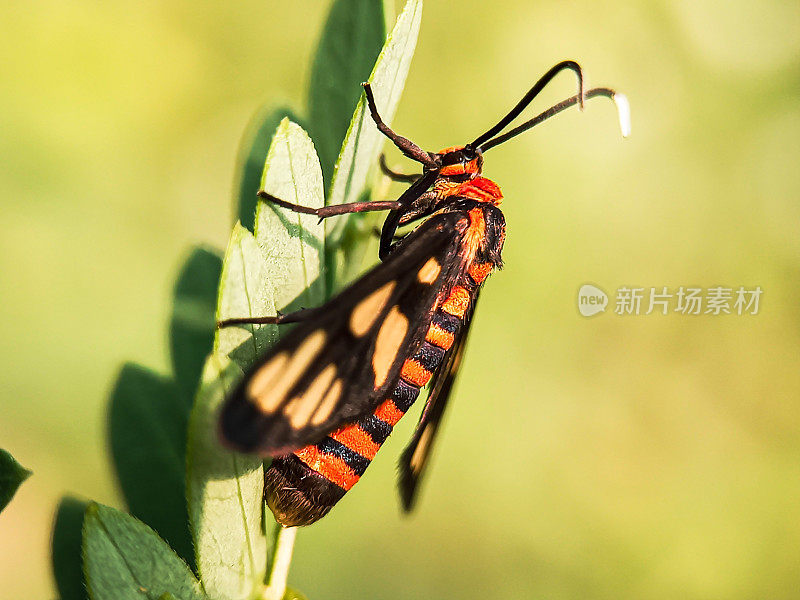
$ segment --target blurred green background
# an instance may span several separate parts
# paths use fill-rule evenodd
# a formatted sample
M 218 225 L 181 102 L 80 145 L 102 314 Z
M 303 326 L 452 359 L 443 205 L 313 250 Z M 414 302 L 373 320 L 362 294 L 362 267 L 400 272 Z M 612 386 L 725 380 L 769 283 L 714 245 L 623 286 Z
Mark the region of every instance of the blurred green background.
M 289 582 L 315 600 L 345 598 L 797 598 L 800 590 L 800 368 L 800 179 L 796 170 L 800 155 L 800 6 L 797 2 L 505 2 L 427 2 L 416 55 L 394 128 L 431 150 L 470 140 L 489 126 L 552 64 L 567 57 L 581 61 L 592 83 L 613 85 L 630 96 L 634 136 L 622 142 L 611 103 L 595 101 L 487 154 L 485 171 L 506 193 L 506 269 L 492 278 L 484 292 L 454 402 L 415 516 L 401 518 L 394 490 L 395 460 L 417 417 L 406 418 L 361 482 L 326 519 L 300 534 Z M 262 102 L 288 100 L 300 106 L 328 1 L 302 2 L 60 2 L 4 3 L 0 8 L 0 190 L 3 206 L 0 263 L 2 310 L 0 443 L 35 473 L 0 518 L 0 598 L 51 598 L 54 594 L 48 559 L 51 519 L 59 497 L 67 491 L 119 506 L 105 441 L 106 396 L 120 363 L 128 358 L 167 371 L 166 324 L 172 281 L 190 243 L 205 241 L 223 249 L 230 231 L 234 162 L 242 130 Z M 579 316 L 576 289 L 589 281 L 613 293 L 620 286 L 762 286 L 761 312 L 755 316 Z M 539 106 L 575 92 L 573 80 L 565 74 L 547 91 Z

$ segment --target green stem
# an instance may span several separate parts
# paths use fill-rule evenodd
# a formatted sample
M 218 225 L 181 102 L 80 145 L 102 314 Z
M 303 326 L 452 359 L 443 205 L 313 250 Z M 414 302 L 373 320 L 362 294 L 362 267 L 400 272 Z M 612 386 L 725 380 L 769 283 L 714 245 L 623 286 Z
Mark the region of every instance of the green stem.
M 297 527 L 281 527 L 277 532 L 274 550 L 274 556 L 267 584 L 262 594 L 262 600 L 281 600 L 285 594 L 289 569 L 291 562 L 293 549 L 297 531 Z

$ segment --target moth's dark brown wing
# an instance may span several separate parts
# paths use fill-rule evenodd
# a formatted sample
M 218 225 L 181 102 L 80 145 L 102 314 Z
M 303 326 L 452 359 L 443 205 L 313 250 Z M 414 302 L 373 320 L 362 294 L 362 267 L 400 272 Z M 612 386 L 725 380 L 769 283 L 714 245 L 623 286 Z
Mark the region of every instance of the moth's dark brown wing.
M 405 237 L 386 259 L 321 307 L 315 310 L 275 345 L 243 379 L 221 409 L 220 428 L 223 441 L 238 450 L 272 456 L 286 454 L 318 440 L 343 423 L 354 420 L 375 409 L 397 383 L 402 364 L 416 349 L 430 324 L 434 306 L 463 269 L 463 234 L 469 223 L 469 217 L 459 211 L 434 215 Z
M 403 509 L 407 512 L 413 509 L 420 480 L 425 470 L 442 417 L 447 406 L 454 381 L 459 369 L 468 334 L 472 316 L 480 290 L 476 288 L 469 313 L 464 316 L 463 323 L 453 347 L 449 350 L 445 360 L 435 374 L 426 404 L 412 438 L 399 460 L 399 476 L 398 483 Z

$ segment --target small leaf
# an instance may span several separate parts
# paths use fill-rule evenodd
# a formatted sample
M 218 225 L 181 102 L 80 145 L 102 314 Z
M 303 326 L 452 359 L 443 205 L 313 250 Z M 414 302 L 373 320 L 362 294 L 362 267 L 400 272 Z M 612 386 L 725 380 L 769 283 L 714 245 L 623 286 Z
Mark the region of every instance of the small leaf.
M 296 213 L 262 202 L 257 209 L 255 237 L 241 226 L 235 227 L 224 259 L 217 316 L 219 320 L 240 317 L 257 317 L 275 315 L 277 310 L 288 312 L 303 307 L 317 306 L 325 299 L 324 279 L 320 276 L 324 261 L 323 227 L 315 216 Z M 284 119 L 273 139 L 264 170 L 263 184 L 269 192 L 287 201 L 312 207 L 320 207 L 324 203 L 320 166 L 311 140 L 298 125 Z M 274 325 L 248 325 L 220 329 L 214 351 L 223 355 L 230 355 L 244 371 L 278 339 L 279 328 Z
M 53 572 L 60 600 L 87 600 L 88 596 L 85 586 L 82 568 L 81 552 L 82 538 L 82 529 L 85 511 L 89 504 L 87 502 L 70 497 L 63 497 L 59 503 L 54 524 L 51 551 Z
M 188 414 L 185 403 L 177 386 L 172 380 L 136 364 L 126 364 L 122 368 L 111 396 L 109 419 L 109 428 L 111 451 L 119 482 L 131 513 L 157 531 L 188 564 L 193 565 L 193 551 L 189 532 L 185 493 L 185 455 Z
M 236 196 L 235 201 L 239 222 L 250 231 L 254 229 L 255 212 L 258 201 L 256 194 L 258 191 L 267 154 L 273 135 L 280 122 L 287 117 L 296 122 L 301 122 L 292 109 L 285 107 L 268 109 L 261 109 L 248 126 L 242 141 L 238 155 L 234 187 Z
M 215 314 L 218 289 L 222 266 L 222 257 L 218 251 L 204 247 L 195 247 L 183 265 L 175 285 L 170 332 L 171 357 L 175 379 L 182 391 L 186 402 L 187 412 L 190 410 L 200 378 L 206 356 L 212 351 L 215 329 Z
M 422 9 L 422 0 L 409 0 L 388 38 L 376 62 L 370 78 L 378 110 L 385 123 L 390 124 L 397 109 L 413 55 L 419 31 Z M 327 204 L 335 204 L 355 202 L 364 194 L 370 173 L 375 165 L 386 138 L 378 131 L 367 110 L 363 94 L 353 115 L 337 164 Z M 332 250 L 337 248 L 349 221 L 359 219 L 358 214 L 348 217 L 337 217 L 336 224 L 330 218 L 326 224 L 327 266 L 328 289 L 330 294 L 344 282 L 341 273 L 342 256 Z
M 263 584 L 266 567 L 266 540 L 262 526 L 263 494 L 263 462 L 259 457 L 232 453 L 221 446 L 217 434 L 217 415 L 219 406 L 232 386 L 241 376 L 241 371 L 227 359 L 212 355 L 207 361 L 196 403 L 191 415 L 188 452 L 188 490 L 190 517 L 195 546 L 198 570 L 207 593 L 212 599 L 243 600 L 251 597 Z
M 32 473 L 20 465 L 11 454 L 4 450 L 0 449 L 0 512 L 6 507 L 13 497 L 19 487 Z
M 276 314 L 276 307 L 271 286 L 267 276 L 266 256 L 251 233 L 237 222 L 234 228 L 223 262 L 217 312 L 217 319 L 221 320 L 230 318 L 255 317 Z M 278 329 L 276 325 L 247 325 L 217 329 L 214 352 L 224 356 L 229 355 L 244 371 L 277 339 Z
M 179 600 L 201 600 L 205 597 L 197 581 L 188 567 L 153 530 L 134 518 L 113 508 L 97 504 L 91 504 L 86 511 L 83 529 L 84 572 L 92 600 L 159 600 L 167 591 Z
M 325 298 L 324 280 L 321 275 L 324 264 L 324 226 L 316 216 L 297 213 L 262 201 L 256 211 L 255 239 L 264 251 L 267 261 L 267 274 L 277 308 L 285 312 L 321 304 Z M 298 125 L 284 118 L 275 135 L 265 165 L 261 189 L 288 202 L 312 208 L 324 207 L 324 194 L 321 169 L 311 137 Z
M 332 5 L 316 53 L 311 73 L 308 103 L 309 109 L 308 126 L 320 157 L 326 190 L 330 186 L 336 161 L 361 92 L 361 83 L 367 80 L 385 39 L 384 5 L 382 0 L 336 0 Z

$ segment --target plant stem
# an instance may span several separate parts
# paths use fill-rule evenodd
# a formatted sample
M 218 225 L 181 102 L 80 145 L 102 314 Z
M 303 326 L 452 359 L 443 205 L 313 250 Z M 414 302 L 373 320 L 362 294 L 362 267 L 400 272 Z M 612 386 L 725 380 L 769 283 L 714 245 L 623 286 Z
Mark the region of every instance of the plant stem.
M 262 596 L 262 600 L 281 600 L 285 594 L 289 569 L 291 562 L 293 549 L 297 531 L 297 527 L 281 527 L 277 532 L 274 550 L 274 556 L 267 585 L 264 590 Z

